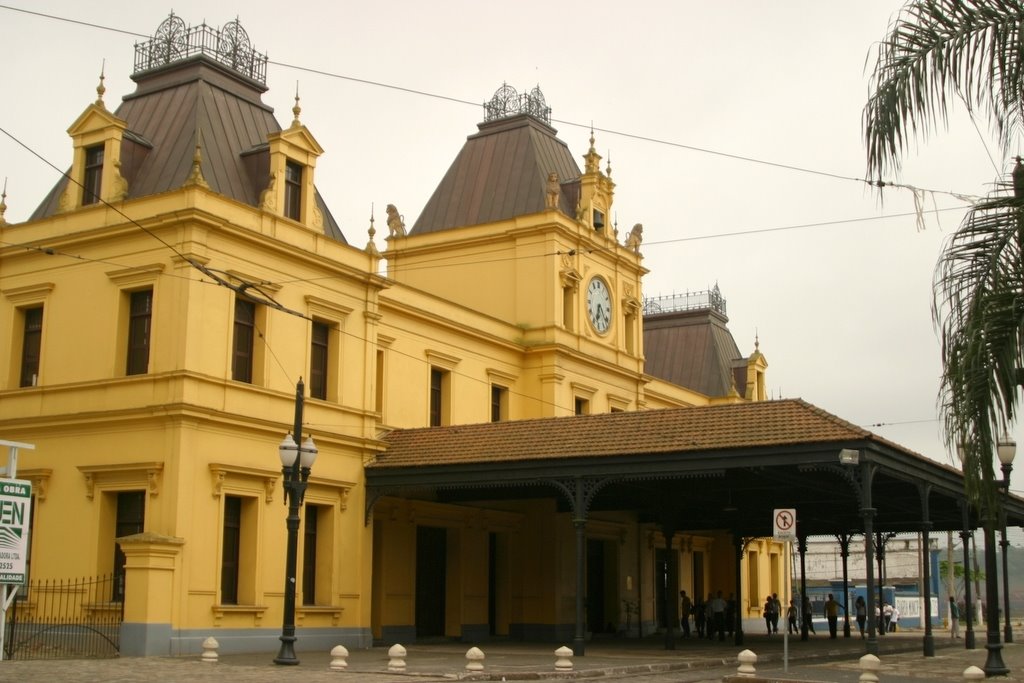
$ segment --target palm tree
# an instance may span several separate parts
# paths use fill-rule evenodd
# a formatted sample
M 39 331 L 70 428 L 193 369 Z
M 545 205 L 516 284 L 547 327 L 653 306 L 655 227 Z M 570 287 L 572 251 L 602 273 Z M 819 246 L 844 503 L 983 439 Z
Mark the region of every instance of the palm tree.
M 939 399 L 947 448 L 962 450 L 966 494 L 986 519 L 993 519 L 998 508 L 993 456 L 999 430 L 1012 422 L 1018 409 L 1024 351 L 1024 168 L 1018 158 L 1011 183 L 1000 183 L 994 192 L 973 206 L 945 246 L 935 270 L 933 316 L 941 336 L 943 368 Z M 899 171 L 901 157 L 916 138 L 927 138 L 940 124 L 945 126 L 948 109 L 959 103 L 973 116 L 983 116 L 998 134 L 1005 154 L 1024 131 L 1024 2 L 1017 0 L 914 0 L 905 4 L 878 48 L 869 97 L 863 116 L 869 178 Z

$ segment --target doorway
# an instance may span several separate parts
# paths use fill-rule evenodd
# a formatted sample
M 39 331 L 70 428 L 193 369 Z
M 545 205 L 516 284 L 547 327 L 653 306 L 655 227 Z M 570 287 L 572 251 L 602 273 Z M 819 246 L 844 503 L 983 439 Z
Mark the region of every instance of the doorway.
M 416 547 L 415 622 L 417 639 L 445 636 L 445 631 L 447 529 L 436 527 L 418 526 L 417 530 Z

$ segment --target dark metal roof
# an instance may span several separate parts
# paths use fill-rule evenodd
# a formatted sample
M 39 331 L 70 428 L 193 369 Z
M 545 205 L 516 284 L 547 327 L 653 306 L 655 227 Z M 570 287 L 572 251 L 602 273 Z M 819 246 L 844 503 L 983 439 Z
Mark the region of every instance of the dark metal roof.
M 271 108 L 262 102 L 261 95 L 266 88 L 257 82 L 242 75 L 202 53 L 157 69 L 132 75 L 138 84 L 135 92 L 124 97 L 115 114 L 128 125 L 122 145 L 122 173 L 128 182 L 128 199 L 179 189 L 190 174 L 197 136 L 201 136 L 202 172 L 211 190 L 251 206 L 257 206 L 260 194 L 269 183 L 269 158 L 264 151 L 261 164 L 246 160 L 245 154 L 266 145 L 268 135 L 281 130 Z M 32 220 L 56 214 L 59 197 L 68 180 L 63 179 L 34 213 Z M 345 242 L 337 223 L 317 192 L 316 201 L 324 217 L 325 235 Z
M 559 208 L 568 215 L 575 215 L 574 193 L 565 190 L 580 177 L 580 170 L 565 143 L 558 139 L 554 129 L 530 115 L 524 114 L 480 124 L 478 133 L 471 135 L 427 203 L 410 232 L 414 234 L 434 232 L 506 219 L 545 210 L 546 179 L 551 172 L 557 173 L 563 188 Z
M 644 316 L 644 341 L 645 373 L 712 397 L 727 396 L 733 387 L 734 364 L 743 358 L 727 324 L 728 320 L 722 313 L 709 309 L 688 310 Z M 744 385 L 736 384 L 737 391 L 742 391 Z
M 859 477 L 866 462 L 876 469 L 871 482 L 876 531 L 914 531 L 922 529 L 921 486 L 929 487 L 930 519 L 936 530 L 962 528 L 963 481 L 960 471 L 921 456 L 803 401 L 792 399 L 760 402 L 393 431 L 384 438 L 389 447 L 364 469 L 372 500 L 381 495 L 425 496 L 434 501 L 465 502 L 499 499 L 556 498 L 565 510 L 571 482 L 585 478 L 594 510 L 635 510 L 646 520 L 678 519 L 677 529 L 731 528 L 742 535 L 770 535 L 773 509 L 796 508 L 801 532 L 810 535 L 855 532 L 861 525 Z M 1024 521 L 1024 501 L 1014 496 L 1006 506 L 1011 527 Z M 861 452 L 861 466 L 839 465 L 839 450 L 852 449 Z

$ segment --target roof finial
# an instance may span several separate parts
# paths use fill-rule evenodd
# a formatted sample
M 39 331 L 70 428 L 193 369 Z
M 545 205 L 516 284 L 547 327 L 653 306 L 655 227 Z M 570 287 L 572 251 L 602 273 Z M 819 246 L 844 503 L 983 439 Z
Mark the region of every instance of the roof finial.
M 96 106 L 105 109 L 105 105 L 103 99 L 106 89 L 104 84 L 105 78 L 105 59 L 103 59 L 101 67 L 101 73 L 99 77 L 99 83 L 96 89 L 97 95 Z
M 606 164 L 606 175 L 611 178 L 612 172 L 610 150 L 608 150 L 608 156 Z
M 300 118 L 301 108 L 299 104 L 300 100 L 299 91 L 299 85 L 297 80 L 296 85 L 295 104 L 292 109 L 294 117 L 292 124 L 292 128 L 301 126 Z
M 202 172 L 201 137 L 201 129 L 197 127 L 196 134 L 196 141 L 190 174 L 185 183 L 185 186 L 196 185 L 209 190 L 209 185 L 205 179 Z
M 376 232 L 374 225 L 375 218 L 374 217 L 374 205 L 371 201 L 371 209 L 370 224 L 368 230 L 369 239 L 365 251 L 373 257 L 380 257 L 380 253 L 375 244 L 374 239 Z
M 4 216 L 7 206 L 5 201 L 6 197 L 7 177 L 5 177 L 2 192 L 0 192 L 0 226 L 8 225 Z
M 590 146 L 588 152 L 584 157 L 585 163 L 585 173 L 590 174 L 600 174 L 600 163 L 601 157 L 597 152 L 595 148 L 595 140 L 593 124 L 591 122 L 591 129 L 589 141 Z
M 755 328 L 755 351 L 759 350 L 759 333 L 757 328 Z

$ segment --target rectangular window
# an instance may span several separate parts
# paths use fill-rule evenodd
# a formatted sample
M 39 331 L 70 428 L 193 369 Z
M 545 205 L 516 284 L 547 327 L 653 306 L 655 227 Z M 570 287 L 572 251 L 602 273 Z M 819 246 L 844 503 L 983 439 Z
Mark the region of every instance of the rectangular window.
M 636 337 L 637 317 L 635 313 L 629 312 L 625 317 L 624 332 L 625 330 L 625 342 L 626 352 L 630 354 L 635 354 L 636 350 Z
M 318 505 L 306 505 L 304 521 L 302 579 L 302 605 L 316 605 L 317 551 Z
M 448 423 L 449 418 L 446 404 L 449 392 L 449 372 L 436 368 L 431 368 L 430 375 L 429 418 L 429 426 L 440 426 Z
M 85 160 L 83 184 L 82 206 L 100 202 L 102 174 L 104 159 L 104 146 L 100 144 L 85 149 Z
M 310 397 L 321 399 L 327 399 L 329 343 L 330 328 L 326 323 L 313 321 L 312 326 L 312 333 L 310 371 Z
M 140 491 L 117 492 L 116 513 L 114 539 L 143 532 L 144 528 L 145 504 L 145 491 Z M 125 566 L 126 558 L 119 545 L 116 541 L 114 545 L 113 584 L 112 601 L 123 601 L 125 585 Z
M 573 287 L 563 287 L 562 312 L 562 319 L 564 328 L 570 332 L 574 331 L 575 294 Z
M 574 415 L 582 415 L 589 414 L 590 411 L 589 400 L 580 397 L 576 397 L 574 403 Z
M 239 496 L 225 496 L 221 572 L 221 597 L 220 604 L 238 604 L 239 571 L 241 552 L 241 534 L 242 500 Z
M 292 161 L 287 161 L 285 169 L 285 181 L 284 214 L 287 217 L 296 220 L 301 220 L 301 203 L 302 181 L 303 169 L 301 165 Z
M 127 348 L 127 360 L 126 375 L 144 374 L 148 372 L 150 348 L 152 312 L 152 299 L 153 293 L 151 289 L 135 291 L 130 294 Z
M 244 382 L 251 383 L 253 379 L 253 358 L 255 331 L 255 304 L 240 298 L 235 298 L 234 336 L 232 358 L 232 379 Z
M 501 421 L 508 418 L 508 389 L 498 385 L 491 385 L 491 421 L 495 422 Z
M 41 353 L 41 344 L 43 317 L 43 306 L 33 308 L 25 309 L 23 313 L 24 317 L 21 369 L 19 387 L 37 386 Z
M 376 374 L 375 379 L 376 383 L 375 390 L 375 411 L 380 414 L 383 422 L 384 400 L 385 360 L 385 354 L 383 350 L 376 350 Z

